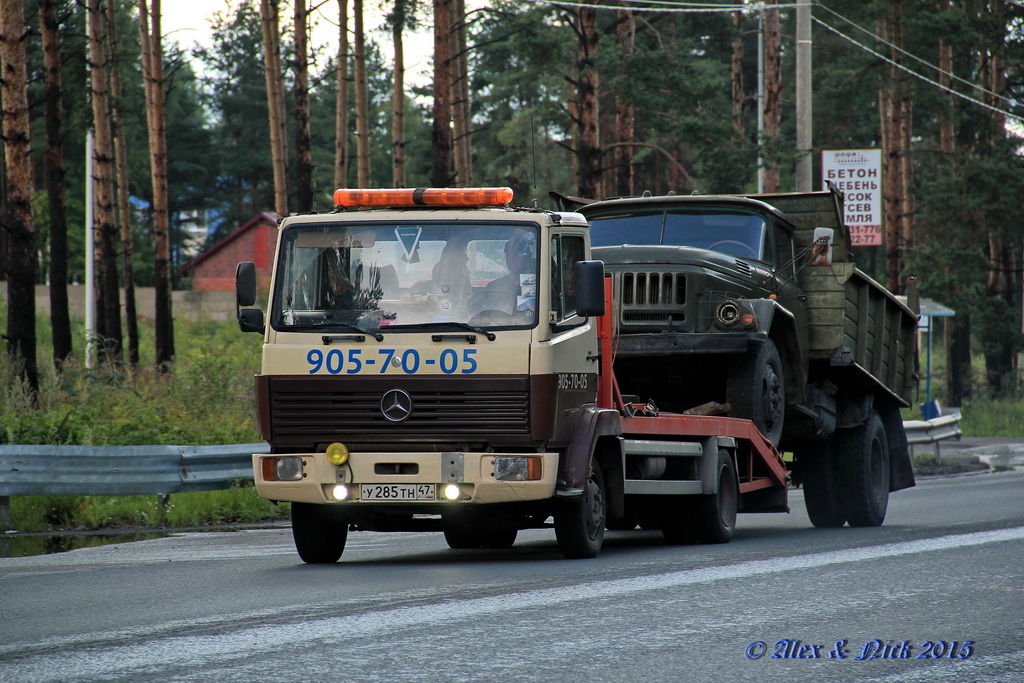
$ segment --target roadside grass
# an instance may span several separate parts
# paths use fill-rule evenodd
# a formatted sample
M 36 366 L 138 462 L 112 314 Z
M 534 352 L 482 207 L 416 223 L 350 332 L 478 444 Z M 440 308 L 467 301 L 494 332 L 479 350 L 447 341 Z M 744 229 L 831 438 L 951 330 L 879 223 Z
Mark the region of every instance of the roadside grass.
M 155 496 L 33 496 L 11 498 L 11 514 L 14 528 L 21 532 L 47 532 L 61 530 L 81 531 L 103 529 L 153 529 L 194 527 L 279 520 L 288 517 L 288 505 L 277 506 L 259 497 L 252 486 L 238 486 L 230 489 L 201 492 L 179 493 L 163 498 Z
M 38 363 L 41 385 L 35 403 L 19 377 L 18 366 L 0 353 L 0 444 L 90 445 L 209 445 L 257 442 L 253 377 L 259 370 L 260 344 L 256 335 L 241 335 L 234 321 L 175 321 L 176 362 L 169 373 L 160 373 L 147 364 L 147 349 L 153 348 L 151 327 L 140 325 L 142 362 L 136 369 L 123 362 L 102 364 L 90 369 L 83 367 L 80 335 L 75 336 L 76 354 L 58 373 L 52 365 L 48 329 L 40 323 Z M 226 490 L 175 494 L 163 500 L 155 496 L 35 496 L 10 498 L 11 529 L 36 532 L 73 529 L 191 527 L 211 524 L 248 523 L 287 517 L 287 506 L 276 506 L 260 498 L 250 483 Z

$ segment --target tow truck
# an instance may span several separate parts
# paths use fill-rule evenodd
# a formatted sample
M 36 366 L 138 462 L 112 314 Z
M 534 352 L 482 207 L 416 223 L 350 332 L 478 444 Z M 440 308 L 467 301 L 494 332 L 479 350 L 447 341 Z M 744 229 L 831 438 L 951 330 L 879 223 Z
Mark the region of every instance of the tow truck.
M 666 543 L 727 543 L 733 536 L 738 512 L 788 512 L 789 469 L 777 449 L 748 419 L 721 416 L 729 407 L 712 403 L 669 414 L 639 396 L 623 396 L 616 378 L 612 286 L 601 262 L 590 258 L 589 223 L 580 213 L 514 206 L 510 188 L 338 189 L 333 212 L 281 219 L 274 269 L 269 282 L 260 282 L 253 262 L 239 263 L 236 273 L 237 318 L 242 331 L 263 334 L 261 371 L 255 378 L 258 425 L 270 452 L 252 455 L 256 489 L 267 500 L 291 503 L 293 542 L 305 563 L 338 562 L 352 531 L 440 531 L 451 548 L 508 548 L 523 529 L 553 528 L 559 549 L 566 558 L 597 557 L 608 529 L 660 529 Z M 267 314 L 255 305 L 260 287 L 269 292 Z

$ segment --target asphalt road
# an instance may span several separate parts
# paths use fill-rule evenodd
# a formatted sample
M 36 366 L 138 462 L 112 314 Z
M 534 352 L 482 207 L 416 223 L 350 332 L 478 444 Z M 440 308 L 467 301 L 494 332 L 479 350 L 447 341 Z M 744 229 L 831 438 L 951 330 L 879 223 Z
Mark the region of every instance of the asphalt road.
M 800 491 L 792 491 L 790 515 L 741 515 L 736 539 L 729 545 L 668 547 L 657 532 L 610 532 L 603 552 L 596 560 L 562 560 L 550 530 L 527 531 L 510 551 L 456 551 L 447 548 L 440 534 L 353 534 L 340 564 L 308 567 L 297 560 L 287 528 L 227 533 L 201 533 L 72 551 L 56 555 L 0 559 L 0 681 L 248 681 L 252 680 L 461 681 L 1021 681 L 1024 653 L 1024 471 L 921 481 L 918 487 L 892 495 L 886 525 L 872 529 L 812 529 L 807 520 Z

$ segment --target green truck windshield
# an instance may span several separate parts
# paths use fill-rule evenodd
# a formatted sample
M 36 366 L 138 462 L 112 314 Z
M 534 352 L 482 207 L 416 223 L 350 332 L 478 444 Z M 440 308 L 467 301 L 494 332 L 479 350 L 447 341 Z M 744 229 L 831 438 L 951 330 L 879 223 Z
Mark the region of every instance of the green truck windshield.
M 716 251 L 739 257 L 761 259 L 764 252 L 766 225 L 764 218 L 752 213 L 715 210 L 672 210 L 641 213 L 596 215 L 590 217 L 592 246 L 649 245 L 686 246 Z
M 296 224 L 283 229 L 270 322 L 274 329 L 286 331 L 317 329 L 398 331 L 407 328 L 456 323 L 494 327 L 531 327 L 536 323 L 538 268 L 538 229 L 534 223 L 344 223 Z

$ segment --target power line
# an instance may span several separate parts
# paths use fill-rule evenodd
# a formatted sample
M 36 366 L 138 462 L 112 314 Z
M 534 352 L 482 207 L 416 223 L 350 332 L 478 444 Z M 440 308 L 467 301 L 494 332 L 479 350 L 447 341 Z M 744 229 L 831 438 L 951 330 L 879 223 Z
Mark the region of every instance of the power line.
M 615 5 L 580 2 L 559 2 L 555 0 L 529 0 L 538 4 L 611 10 L 631 9 L 657 13 L 700 13 L 745 11 L 750 12 L 760 12 L 766 9 L 788 9 L 798 7 L 807 3 L 767 4 L 762 2 L 730 5 L 716 5 L 705 3 L 689 3 L 670 0 L 650 0 L 641 4 L 626 3 Z M 1024 122 L 1024 117 L 961 93 L 900 64 L 817 18 L 812 16 L 813 21 L 863 50 L 907 73 L 947 93 L 1015 120 Z M 877 40 L 922 64 L 985 94 L 1014 105 L 1020 104 L 1004 96 L 997 94 L 945 71 L 931 63 L 895 46 L 820 3 L 814 3 Z M 1015 5 L 1024 7 L 1024 0 L 1009 0 Z
M 824 5 L 819 3 L 818 6 L 890 48 L 937 72 L 993 98 L 1003 100 L 1012 105 L 1018 105 L 1019 103 L 1003 95 L 1000 95 L 949 72 L 893 44 L 885 39 Z
M 956 91 L 941 84 L 900 64 L 865 45 L 844 34 L 837 29 L 816 18 L 812 17 L 813 21 L 858 47 L 897 68 L 948 93 L 1018 121 L 1024 122 L 1024 117 L 999 108 Z

